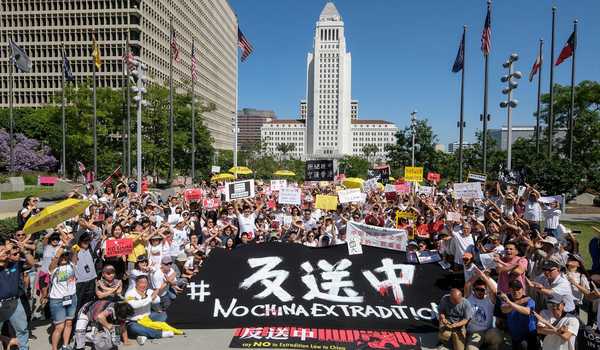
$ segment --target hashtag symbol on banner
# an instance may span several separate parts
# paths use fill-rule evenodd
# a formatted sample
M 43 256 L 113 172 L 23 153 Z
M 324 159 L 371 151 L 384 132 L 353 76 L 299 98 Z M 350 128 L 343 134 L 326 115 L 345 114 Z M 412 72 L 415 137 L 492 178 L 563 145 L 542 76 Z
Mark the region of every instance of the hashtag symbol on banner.
M 210 285 L 204 283 L 204 280 L 201 280 L 199 284 L 192 282 L 188 284 L 188 288 L 191 292 L 187 294 L 189 296 L 191 300 L 198 300 L 199 302 L 203 302 L 205 301 L 205 297 L 212 295 L 211 294 L 208 290 L 210 287 Z

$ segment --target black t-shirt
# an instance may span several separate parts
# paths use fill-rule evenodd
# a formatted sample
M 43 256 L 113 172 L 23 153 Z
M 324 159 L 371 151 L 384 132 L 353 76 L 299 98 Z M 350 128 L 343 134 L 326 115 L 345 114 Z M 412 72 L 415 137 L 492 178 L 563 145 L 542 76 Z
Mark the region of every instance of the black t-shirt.
M 21 277 L 22 279 L 23 263 L 21 262 L 10 262 L 5 266 L 0 268 L 0 300 L 11 298 L 15 298 L 19 296 L 19 288 Z

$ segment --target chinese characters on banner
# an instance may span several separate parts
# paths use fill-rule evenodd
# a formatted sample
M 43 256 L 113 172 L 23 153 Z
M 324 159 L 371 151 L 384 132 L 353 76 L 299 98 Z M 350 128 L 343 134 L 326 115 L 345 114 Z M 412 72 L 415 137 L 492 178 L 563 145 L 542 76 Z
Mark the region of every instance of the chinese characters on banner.
M 270 187 L 271 191 L 279 191 L 283 188 L 286 188 L 287 186 L 287 180 L 283 179 L 284 180 L 271 180 L 270 183 Z
M 184 292 L 174 301 L 169 310 L 169 322 L 180 328 L 211 328 L 252 327 L 259 324 L 263 327 L 283 326 L 287 327 L 394 330 L 427 332 L 436 330 L 435 322 L 438 301 L 453 285 L 448 273 L 437 264 L 416 265 L 407 263 L 405 252 L 362 245 L 363 254 L 348 255 L 348 248 L 346 244 L 321 248 L 311 248 L 300 245 L 275 243 L 266 243 L 259 246 L 252 245 L 229 252 L 219 249 L 212 250 L 210 258 L 205 261 L 202 272 L 191 281 Z M 224 273 L 223 266 L 236 266 Z
M 390 172 L 390 167 L 386 165 L 387 166 L 382 166 L 376 167 L 372 169 L 368 169 L 367 177 L 368 179 L 375 178 L 377 182 L 379 182 L 383 184 L 387 184 L 389 182 Z
M 186 189 L 184 192 L 184 197 L 187 202 L 193 201 L 197 201 L 201 199 L 202 197 L 202 193 L 201 189 L 197 188 L 194 188 L 190 189 Z
M 487 175 L 483 174 L 469 173 L 468 176 L 467 181 L 470 182 L 486 182 Z
M 133 240 L 128 238 L 123 239 L 109 239 L 105 241 L 106 245 L 105 256 L 108 257 L 112 257 L 128 255 L 132 252 L 133 248 Z
M 291 187 L 287 187 L 279 190 L 278 200 L 279 204 L 298 205 L 302 204 L 301 203 L 301 189 L 299 188 Z
M 203 201 L 203 208 L 207 210 L 214 210 L 219 208 L 221 204 L 221 202 L 219 198 L 205 198 Z
M 423 181 L 423 167 L 408 167 L 408 166 L 404 168 L 404 179 L 405 181 L 414 182 L 419 182 Z
M 341 190 L 337 192 L 338 197 L 341 204 L 353 202 L 357 202 L 357 203 L 366 201 L 366 193 L 361 192 L 360 189 L 348 189 L 344 190 Z
M 438 184 L 441 179 L 441 175 L 438 173 L 433 172 L 429 172 L 427 175 L 427 180 Z
M 306 160 L 305 177 L 305 181 L 334 181 L 334 173 L 333 160 Z
M 457 199 L 469 200 L 470 199 L 483 199 L 483 193 L 481 187 L 481 182 L 468 182 L 466 183 L 454 183 L 453 186 L 455 197 Z
M 360 236 L 362 245 L 392 249 L 401 251 L 405 251 L 408 242 L 406 230 L 401 230 L 390 228 L 386 228 L 364 224 L 352 221 L 347 222 L 347 237 L 351 237 L 354 235 Z

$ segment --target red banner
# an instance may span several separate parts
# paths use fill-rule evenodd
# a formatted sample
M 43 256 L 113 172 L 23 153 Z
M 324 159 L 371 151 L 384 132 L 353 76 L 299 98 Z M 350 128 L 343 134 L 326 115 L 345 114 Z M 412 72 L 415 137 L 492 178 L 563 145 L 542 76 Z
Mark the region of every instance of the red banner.
M 427 175 L 427 180 L 433 182 L 438 183 L 441 179 L 441 175 L 438 173 L 433 172 L 429 172 Z
M 128 255 L 132 252 L 133 248 L 133 240 L 128 238 L 123 239 L 110 239 L 105 241 L 106 243 L 105 257 L 112 257 L 119 256 Z
M 197 188 L 193 188 L 191 189 L 186 189 L 184 193 L 184 197 L 186 201 L 197 201 L 201 199 L 202 197 L 202 193 L 201 189 Z
M 203 205 L 204 209 L 211 210 L 217 209 L 220 207 L 221 203 L 221 201 L 217 198 L 207 198 L 203 200 Z

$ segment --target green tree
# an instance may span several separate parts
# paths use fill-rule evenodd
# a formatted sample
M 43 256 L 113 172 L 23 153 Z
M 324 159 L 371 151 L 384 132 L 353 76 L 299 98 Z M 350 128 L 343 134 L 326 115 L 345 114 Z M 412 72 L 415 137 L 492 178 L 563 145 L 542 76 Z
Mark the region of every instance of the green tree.
M 367 161 L 372 162 L 372 157 L 379 151 L 379 147 L 377 145 L 373 144 L 367 144 L 362 147 L 362 152 Z
M 366 178 L 370 166 L 369 162 L 365 158 L 358 156 L 346 156 L 339 161 L 339 168 L 340 172 L 345 174 L 347 178 L 348 177 L 355 177 Z
M 276 150 L 281 153 L 281 159 L 285 160 L 286 159 L 287 159 L 288 154 L 294 151 L 295 149 L 295 144 L 291 143 L 282 143 L 277 145 Z

